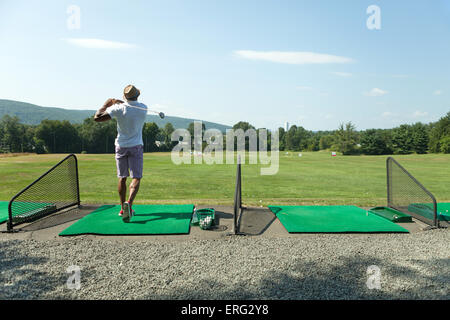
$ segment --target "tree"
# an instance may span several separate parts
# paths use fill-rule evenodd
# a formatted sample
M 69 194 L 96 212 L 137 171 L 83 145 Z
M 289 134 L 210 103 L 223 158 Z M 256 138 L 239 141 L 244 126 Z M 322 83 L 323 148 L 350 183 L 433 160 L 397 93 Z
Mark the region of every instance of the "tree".
M 328 134 L 323 136 L 322 136 L 319 141 L 319 149 L 321 150 L 325 150 L 331 148 L 331 147 L 334 143 L 334 136 L 330 134 Z
M 320 149 L 320 135 L 316 134 L 311 134 L 310 132 L 311 136 L 311 137 L 307 139 L 307 143 L 306 150 L 309 151 L 319 151 Z
M 188 126 L 187 130 L 189 131 L 191 139 L 191 147 L 193 151 L 195 147 L 194 145 L 195 129 L 195 123 L 193 122 L 191 122 Z M 197 138 L 201 141 L 198 143 L 202 145 L 201 150 L 203 150 L 206 145 L 206 142 L 203 141 L 204 134 L 206 130 L 206 127 L 204 123 L 202 121 L 201 135 L 202 136 Z
M 194 133 L 195 124 L 196 123 L 192 122 L 188 125 L 187 131 L 188 130 L 190 134 L 192 139 L 193 139 L 194 135 L 195 131 Z M 206 127 L 204 123 L 202 121 L 202 137 L 203 137 L 205 130 L 206 132 Z
M 305 129 L 301 126 L 298 126 L 295 135 L 296 146 L 294 150 L 299 151 L 308 150 L 309 140 L 312 136 L 310 132 Z
M 286 143 L 285 141 L 286 146 L 286 150 L 298 151 L 299 149 L 299 140 L 298 142 L 296 133 L 297 131 L 297 127 L 296 125 L 292 125 L 286 133 L 285 138 L 286 136 Z
M 240 121 L 234 125 L 232 129 L 234 130 L 241 129 L 245 132 L 246 131 L 249 129 L 254 129 L 256 128 L 249 123 L 247 122 Z
M 143 130 L 144 152 L 153 152 L 158 150 L 158 146 L 156 145 L 157 137 L 160 131 L 160 130 L 156 123 L 152 122 L 153 123 L 145 123 L 143 129 Z
M 244 134 L 250 129 L 255 130 L 255 134 L 257 131 L 254 126 L 247 122 L 241 121 L 237 123 L 231 128 L 236 131 L 240 129 L 243 130 Z M 250 137 L 246 137 L 245 140 L 245 150 L 249 150 L 250 148 L 250 142 L 249 144 Z M 238 143 L 236 139 L 235 138 L 234 145 L 234 150 L 237 150 Z M 226 136 L 225 138 L 225 146 L 226 144 Z
M 412 126 L 404 124 L 393 130 L 392 138 L 393 150 L 395 154 L 408 154 L 412 153 L 414 149 L 413 144 Z
M 257 130 L 258 141 L 260 141 L 260 130 L 265 130 L 267 135 L 266 146 L 266 150 L 272 150 L 272 132 L 266 128 L 261 128 Z M 278 151 L 280 151 L 280 137 L 277 138 L 279 139 L 278 146 Z M 258 143 L 258 152 L 260 149 L 260 147 Z
M 167 123 L 162 131 L 164 142 L 165 147 L 165 151 L 169 151 L 172 150 L 173 146 L 179 142 L 172 142 L 171 140 L 171 136 L 175 129 L 171 123 Z
M 22 151 L 25 152 L 35 152 L 37 153 L 36 149 L 36 145 L 34 141 L 35 131 L 35 127 L 31 126 L 24 126 L 23 140 L 22 147 Z
M 387 136 L 382 130 L 376 129 L 370 129 L 365 131 L 361 135 L 361 153 L 369 155 L 378 155 L 389 154 L 393 152 L 388 146 L 388 141 Z
M 284 128 L 280 127 L 278 130 L 279 136 L 279 151 L 284 151 L 286 147 L 285 136 L 286 136 L 286 132 Z
M 411 128 L 412 132 L 412 136 L 413 150 L 418 154 L 423 154 L 427 153 L 429 141 L 429 127 L 419 122 L 419 123 L 414 124 Z
M 355 129 L 356 129 L 354 125 L 350 122 L 346 124 L 341 124 L 338 129 L 335 133 L 335 141 L 337 149 L 340 152 L 344 155 L 349 155 L 357 153 L 357 148 L 358 134 Z
M 19 123 L 19 117 L 12 117 L 8 115 L 4 115 L 1 120 L 0 123 L 1 139 L 0 143 L 5 146 L 8 146 L 10 152 L 22 152 L 23 139 L 24 131 L 24 126 Z
M 442 148 L 441 145 L 442 141 L 446 141 L 445 137 L 450 137 L 450 111 L 445 116 L 432 125 L 430 132 L 429 141 L 429 148 L 430 152 L 437 153 L 442 152 Z
M 115 140 L 117 133 L 117 128 L 116 130 L 117 123 L 115 119 L 110 121 L 100 122 L 95 122 L 92 117 L 85 119 L 82 126 L 78 128 L 79 135 L 81 139 L 81 150 L 90 153 L 113 153 L 115 148 Z
M 36 129 L 36 139 L 44 141 L 45 148 L 48 152 L 53 153 L 62 153 L 81 152 L 81 140 L 77 130 L 70 122 L 66 120 L 62 121 L 56 120 L 43 120 L 40 125 Z
M 449 152 L 450 154 L 450 136 L 444 136 L 440 141 L 439 143 L 440 147 L 440 152 L 448 154 Z

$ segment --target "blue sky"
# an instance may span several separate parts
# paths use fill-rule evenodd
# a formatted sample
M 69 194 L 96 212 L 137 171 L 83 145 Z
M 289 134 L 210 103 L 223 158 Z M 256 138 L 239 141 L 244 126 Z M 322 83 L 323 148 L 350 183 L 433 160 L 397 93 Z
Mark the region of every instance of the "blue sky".
M 96 109 L 109 97 L 121 98 L 123 86 L 132 83 L 142 90 L 141 101 L 169 115 L 197 118 L 231 125 L 243 119 L 258 127 L 277 128 L 286 121 L 313 130 L 336 129 L 341 122 L 352 121 L 359 129 L 374 128 L 388 128 L 404 123 L 435 121 L 450 110 L 450 1 L 441 0 L 427 1 L 324 1 L 213 0 L 155 1 L 42 1 L 0 0 L 0 98 L 29 102 L 44 106 L 52 106 L 76 109 Z M 370 15 L 366 11 L 370 5 L 378 5 L 381 13 L 381 30 L 369 30 L 365 24 Z M 67 11 L 72 4 L 80 9 L 80 29 L 70 29 L 67 22 L 73 15 Z

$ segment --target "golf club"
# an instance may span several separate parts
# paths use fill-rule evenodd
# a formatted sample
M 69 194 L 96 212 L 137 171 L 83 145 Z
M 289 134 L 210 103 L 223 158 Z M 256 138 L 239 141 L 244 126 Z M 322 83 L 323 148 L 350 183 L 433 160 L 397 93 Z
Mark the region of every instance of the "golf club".
M 165 117 L 165 114 L 162 112 L 161 112 L 150 110 L 147 111 L 150 112 L 160 115 L 158 116 L 162 119 L 166 118 Z
M 128 107 L 144 110 L 148 112 L 154 113 L 159 115 L 160 118 L 163 119 L 165 118 L 165 114 L 162 112 L 155 111 L 153 110 L 143 108 L 135 106 L 134 106 L 127 104 Z

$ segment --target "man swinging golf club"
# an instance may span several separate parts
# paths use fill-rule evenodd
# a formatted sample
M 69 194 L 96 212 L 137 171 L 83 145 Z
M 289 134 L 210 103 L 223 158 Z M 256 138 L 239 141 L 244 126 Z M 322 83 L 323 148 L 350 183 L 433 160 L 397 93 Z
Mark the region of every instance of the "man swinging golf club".
M 95 113 L 94 120 L 97 122 L 109 121 L 114 117 L 117 121 L 117 137 L 115 141 L 115 156 L 117 168 L 117 175 L 119 179 L 118 186 L 118 190 L 120 198 L 121 210 L 119 214 L 126 223 L 135 215 L 132 206 L 133 202 L 138 192 L 143 172 L 143 145 L 142 132 L 147 113 L 147 106 L 137 101 L 140 92 L 134 85 L 127 85 L 124 90 L 124 99 L 126 102 L 116 99 L 108 99 L 100 109 Z M 131 180 L 129 197 L 126 202 L 127 187 L 126 182 L 131 172 Z

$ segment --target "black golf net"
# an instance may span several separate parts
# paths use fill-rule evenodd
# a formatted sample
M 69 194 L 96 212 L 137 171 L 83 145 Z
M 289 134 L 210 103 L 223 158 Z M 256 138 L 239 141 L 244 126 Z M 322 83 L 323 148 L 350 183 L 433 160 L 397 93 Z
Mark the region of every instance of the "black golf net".
M 241 168 L 240 157 L 238 157 L 237 170 L 236 179 L 236 183 L 234 199 L 234 215 L 233 217 L 234 221 L 233 230 L 234 234 L 238 234 L 239 232 L 239 227 L 242 210 L 242 189 L 241 172 Z
M 390 157 L 387 160 L 387 196 L 388 206 L 395 209 L 410 215 L 417 219 L 422 221 L 432 226 L 438 227 L 437 212 L 437 205 L 435 197 L 416 179 L 394 159 Z
M 35 220 L 75 205 L 80 205 L 79 188 L 77 160 L 76 156 L 72 154 L 65 158 L 36 180 L 12 198 L 8 206 L 9 213 L 8 230 L 11 231 L 14 226 L 24 223 L 35 221 Z

